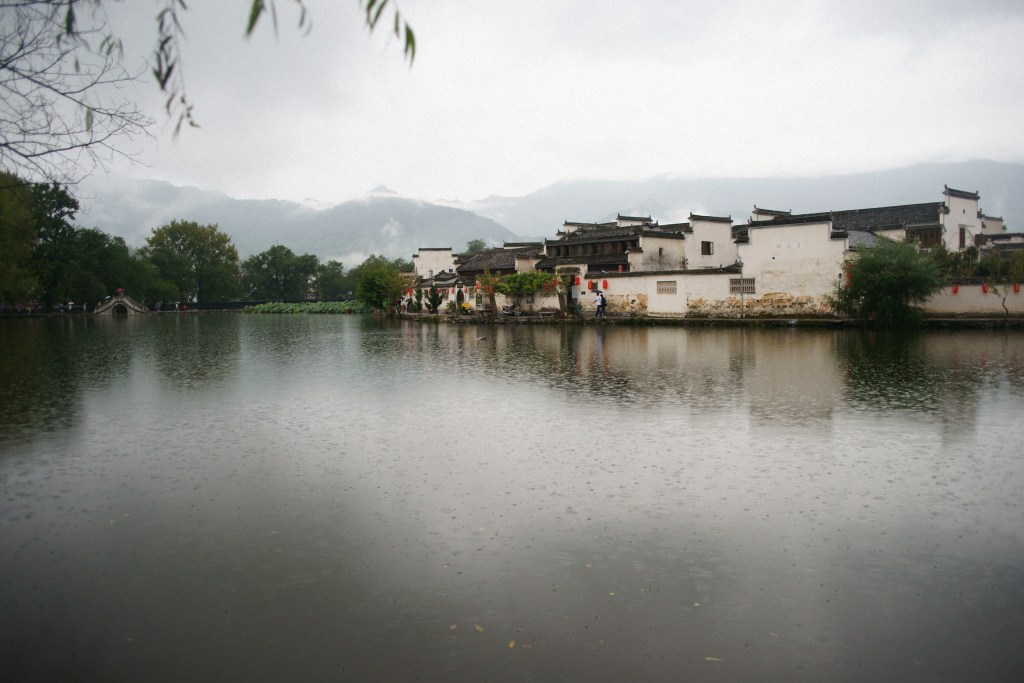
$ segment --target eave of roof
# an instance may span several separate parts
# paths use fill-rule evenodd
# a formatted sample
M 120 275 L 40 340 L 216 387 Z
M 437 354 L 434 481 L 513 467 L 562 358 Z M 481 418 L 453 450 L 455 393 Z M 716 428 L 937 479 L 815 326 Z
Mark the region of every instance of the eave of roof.
M 948 187 L 948 185 L 944 185 L 944 190 L 943 194 L 947 196 L 967 199 L 978 200 L 980 199 L 980 195 L 978 191 L 972 192 L 960 190 Z

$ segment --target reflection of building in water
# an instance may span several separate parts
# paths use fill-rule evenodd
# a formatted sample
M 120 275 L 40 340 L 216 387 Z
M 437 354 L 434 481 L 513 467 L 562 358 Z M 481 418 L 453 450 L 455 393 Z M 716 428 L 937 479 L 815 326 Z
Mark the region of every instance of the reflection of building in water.
M 755 329 L 746 335 L 746 360 L 745 393 L 749 398 L 751 416 L 768 420 L 784 420 L 797 423 L 808 418 L 829 418 L 844 392 L 844 382 L 841 369 L 835 354 L 836 335 L 831 332 L 804 330 L 775 331 Z

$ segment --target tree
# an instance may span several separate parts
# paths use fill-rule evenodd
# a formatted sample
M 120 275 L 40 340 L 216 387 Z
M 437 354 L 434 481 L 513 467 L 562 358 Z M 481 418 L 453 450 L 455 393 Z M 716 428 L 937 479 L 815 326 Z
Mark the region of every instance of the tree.
M 437 313 L 440 305 L 443 300 L 443 297 L 440 290 L 435 286 L 431 286 L 427 292 L 425 305 L 429 313 Z
M 169 224 L 153 230 L 145 246 L 139 250 L 140 255 L 155 266 L 161 277 L 176 286 L 179 299 L 186 301 L 221 301 L 233 299 L 238 291 L 240 275 L 238 253 L 229 236 L 219 231 L 217 225 L 203 225 L 190 221 L 173 221 Z
M 177 118 L 175 133 L 184 125 L 196 126 L 192 113 L 192 105 L 187 98 L 180 56 L 180 46 L 182 35 L 180 13 L 188 10 L 184 0 L 163 0 L 165 6 L 157 15 L 158 34 L 154 54 L 156 63 L 153 69 L 153 74 L 162 91 L 167 95 L 166 111 Z M 372 32 L 386 14 L 385 10 L 390 3 L 394 36 L 404 43 L 403 54 L 411 64 L 415 58 L 415 35 L 408 23 L 403 20 L 396 2 L 389 0 L 360 0 L 365 23 Z M 246 37 L 251 36 L 263 15 L 269 14 L 276 30 L 277 16 L 275 0 L 252 0 L 245 32 Z M 294 0 L 299 12 L 298 28 L 305 30 L 311 30 L 311 19 L 304 0 Z
M 119 86 L 138 77 L 125 69 L 122 41 L 112 32 L 105 10 L 111 0 L 3 0 L 0 9 L 0 164 L 33 179 L 73 185 L 98 165 L 105 166 L 114 156 L 129 156 L 119 147 L 123 139 L 145 133 L 153 121 L 124 96 Z M 181 57 L 182 28 L 181 17 L 188 9 L 185 0 L 160 0 L 162 6 L 156 14 L 156 36 L 152 58 L 152 76 L 166 97 L 165 112 L 175 121 L 175 136 L 184 125 L 195 126 L 193 107 L 187 95 Z M 359 0 L 364 21 L 371 31 L 390 16 L 394 34 L 403 44 L 403 55 L 412 64 L 417 46 L 412 29 L 402 17 L 395 0 Z M 264 15 L 270 15 L 276 31 L 277 17 L 275 0 L 251 0 L 245 30 L 246 37 L 251 35 Z M 293 0 L 299 11 L 299 29 L 310 30 L 312 22 L 304 0 Z
M 914 244 L 881 240 L 876 245 L 860 251 L 849 269 L 847 287 L 840 284 L 832 300 L 833 307 L 841 313 L 870 320 L 878 327 L 895 328 L 912 326 L 920 322 L 920 313 L 917 306 L 946 285 L 946 279 L 933 259 L 917 250 Z
M 54 303 L 68 301 L 74 297 L 74 279 L 79 255 L 76 243 L 76 230 L 72 223 L 80 205 L 65 187 L 55 184 L 33 184 L 30 189 L 31 205 L 36 233 L 36 241 L 33 253 L 33 267 L 40 289 L 40 296 L 49 309 Z
M 475 239 L 468 242 L 465 250 L 462 255 L 465 256 L 471 256 L 482 252 L 488 247 L 483 239 Z
M 325 263 L 319 265 L 316 272 L 314 286 L 317 299 L 325 301 L 345 299 L 350 297 L 355 288 L 352 278 L 345 274 L 342 262 L 335 260 L 330 260 Z
M 103 166 L 116 156 L 125 156 L 120 147 L 122 140 L 145 132 L 152 120 L 140 112 L 133 102 L 125 98 L 118 86 L 135 78 L 121 66 L 118 43 L 111 37 L 92 27 L 77 29 L 75 8 L 85 0 L 23 0 L 0 3 L 0 164 L 30 179 L 65 184 L 77 182 L 97 165 Z
M 381 256 L 372 255 L 350 273 L 355 279 L 357 300 L 376 310 L 387 311 L 400 294 L 403 288 L 403 283 L 398 265 L 393 261 Z
M 35 223 L 31 208 L 31 198 L 29 189 L 21 179 L 10 173 L 0 172 L 0 302 L 19 302 L 29 298 L 36 288 L 37 283 L 33 273 L 32 264 L 33 247 L 35 240 Z
M 491 313 L 493 314 L 497 311 L 496 298 L 496 293 L 498 290 L 502 279 L 499 275 L 493 274 L 486 268 L 483 274 L 477 276 L 476 281 L 481 288 L 483 292 L 487 297 Z
M 265 251 L 247 258 L 241 265 L 243 288 L 247 298 L 261 300 L 298 300 L 307 298 L 310 290 L 310 281 L 316 273 L 319 263 L 315 255 L 309 254 L 297 255 L 290 249 L 281 245 L 275 245 Z
M 123 238 L 111 236 L 95 228 L 76 230 L 73 239 L 75 257 L 70 266 L 70 299 L 83 302 L 95 302 L 119 288 L 123 288 L 134 297 L 142 301 L 155 302 L 175 297 L 177 293 L 172 289 L 168 292 L 168 283 L 160 281 L 156 269 L 148 262 L 132 256 Z

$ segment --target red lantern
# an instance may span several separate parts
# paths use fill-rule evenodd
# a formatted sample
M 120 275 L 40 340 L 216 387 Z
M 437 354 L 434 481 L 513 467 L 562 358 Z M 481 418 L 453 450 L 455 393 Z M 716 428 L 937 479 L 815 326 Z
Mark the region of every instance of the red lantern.
M 594 281 L 590 280 L 588 280 L 587 287 L 588 285 L 588 289 L 593 290 L 595 285 Z
M 983 283 L 982 286 L 982 291 L 985 295 L 986 294 L 988 293 L 989 289 L 988 283 Z
M 1014 293 L 1019 293 L 1020 291 L 1020 283 L 1014 283 L 1013 285 L 1013 289 Z
M 952 287 L 952 292 L 954 295 L 958 293 L 958 285 L 956 284 L 955 283 Z
M 608 282 L 607 280 L 603 280 L 602 283 L 602 289 L 608 290 Z
M 621 263 L 618 267 L 618 272 L 622 273 L 623 271 L 624 273 L 624 265 L 621 265 Z
M 581 281 L 581 279 L 579 275 L 576 275 L 575 278 L 575 285 L 578 286 L 580 285 Z

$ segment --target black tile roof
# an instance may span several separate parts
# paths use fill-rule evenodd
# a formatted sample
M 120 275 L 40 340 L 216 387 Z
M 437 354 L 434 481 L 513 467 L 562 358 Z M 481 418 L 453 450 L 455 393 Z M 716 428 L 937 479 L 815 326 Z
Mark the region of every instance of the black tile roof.
M 832 221 L 833 230 L 850 232 L 905 228 L 909 226 L 937 225 L 944 206 L 942 202 L 927 203 L 825 212 L 779 216 L 767 221 L 749 221 L 749 228 L 769 228 L 773 226 Z
M 559 266 L 583 264 L 591 266 L 614 265 L 628 265 L 628 255 L 624 253 L 619 254 L 601 254 L 555 257 L 546 257 L 536 264 L 536 269 L 541 270 L 546 270 L 553 269 Z
M 592 225 L 580 228 L 570 233 L 561 233 L 558 239 L 550 242 L 564 245 L 565 244 L 612 241 L 641 236 L 666 237 L 672 239 L 684 239 L 683 230 L 677 225 L 668 230 L 669 226 L 645 225 L 619 226 L 613 224 L 609 225 Z
M 948 196 L 968 199 L 979 200 L 980 196 L 979 191 L 971 192 L 949 188 L 948 185 L 944 185 L 944 194 Z
M 527 247 L 506 249 L 501 248 L 486 250 L 468 257 L 457 267 L 458 273 L 471 272 L 482 272 L 486 270 L 493 272 L 515 269 L 515 262 L 519 258 L 539 257 L 541 250 L 540 245 L 532 245 Z
M 718 216 L 700 215 L 691 213 L 689 216 L 690 221 L 699 220 L 717 222 L 733 223 L 732 222 L 731 216 Z

